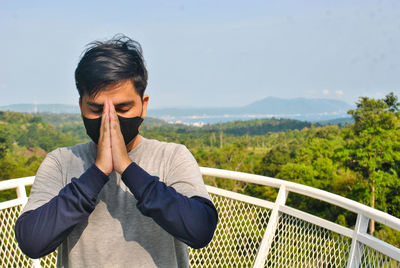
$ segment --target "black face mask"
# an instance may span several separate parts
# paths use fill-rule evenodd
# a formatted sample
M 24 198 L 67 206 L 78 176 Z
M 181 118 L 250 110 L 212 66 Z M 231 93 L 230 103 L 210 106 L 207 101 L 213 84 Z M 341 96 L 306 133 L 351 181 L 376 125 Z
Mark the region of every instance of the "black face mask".
M 122 117 L 118 115 L 121 131 L 124 139 L 125 145 L 129 144 L 137 135 L 139 132 L 139 127 L 144 119 L 139 116 L 129 118 L 125 117 Z M 88 136 L 97 144 L 99 139 L 101 123 L 102 117 L 97 118 L 93 119 L 88 119 L 82 115 L 83 120 L 86 131 Z

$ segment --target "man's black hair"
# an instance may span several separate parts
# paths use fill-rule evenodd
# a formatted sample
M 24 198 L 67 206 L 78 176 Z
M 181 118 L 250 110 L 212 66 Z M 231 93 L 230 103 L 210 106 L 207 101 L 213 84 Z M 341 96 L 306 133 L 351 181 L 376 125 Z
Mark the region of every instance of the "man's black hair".
M 80 60 L 75 71 L 75 82 L 81 98 L 86 94 L 90 96 L 95 96 L 101 90 L 109 86 L 117 84 L 127 79 L 131 80 L 138 93 L 142 98 L 147 85 L 148 74 L 142 54 L 142 49 L 139 43 L 122 34 L 118 34 L 108 41 L 95 41 L 88 44 L 83 56 Z

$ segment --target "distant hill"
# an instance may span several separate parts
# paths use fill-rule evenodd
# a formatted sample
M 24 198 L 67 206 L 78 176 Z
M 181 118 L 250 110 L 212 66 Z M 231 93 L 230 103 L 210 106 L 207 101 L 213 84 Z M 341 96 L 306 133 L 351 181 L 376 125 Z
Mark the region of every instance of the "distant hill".
M 226 122 L 207 124 L 200 127 L 182 124 L 165 124 L 157 126 L 158 125 L 144 125 L 144 130 L 152 132 L 159 132 L 163 133 L 170 132 L 184 134 L 182 133 L 191 134 L 206 134 L 223 132 L 225 134 L 230 134 L 235 136 L 250 135 L 264 135 L 270 132 L 284 132 L 288 130 L 300 130 L 304 128 L 309 128 L 313 125 L 311 122 L 288 119 L 277 119 L 274 118 L 270 119 L 263 119 L 241 120 Z
M 146 117 L 143 123 L 143 131 L 148 132 L 173 133 L 202 134 L 217 133 L 222 132 L 226 134 L 230 134 L 235 136 L 248 135 L 264 135 L 270 132 L 276 132 L 299 129 L 300 130 L 306 127 L 308 128 L 312 126 L 312 123 L 304 121 L 289 119 L 262 119 L 240 120 L 229 122 L 209 124 L 204 125 L 201 127 L 183 124 L 174 124 L 168 123 L 162 120 L 150 117 Z M 56 129 L 60 130 L 64 133 L 68 133 L 80 138 L 81 139 L 87 139 L 86 133 L 80 114 L 65 114 L 43 113 L 35 113 L 33 118 L 38 118 L 45 123 L 54 125 Z M 18 115 L 24 116 L 24 114 L 12 112 Z M 0 114 L 7 114 L 7 112 L 0 112 Z M 25 113 L 27 117 L 31 114 Z
M 351 117 L 346 117 L 342 118 L 338 118 L 330 120 L 326 120 L 314 122 L 317 124 L 322 125 L 320 126 L 327 125 L 335 125 L 344 126 L 349 123 L 349 124 L 354 123 L 354 119 Z
M 302 98 L 284 99 L 273 97 L 268 97 L 241 107 L 226 107 L 204 108 L 176 108 L 154 109 L 150 106 L 148 112 L 148 116 L 164 120 L 171 123 L 180 123 L 201 126 L 209 123 L 226 122 L 238 120 L 246 120 L 260 118 L 287 118 L 305 121 L 322 121 L 345 117 L 347 116 L 346 112 L 354 107 L 340 100 L 326 99 L 312 99 Z M 48 104 L 14 104 L 6 106 L 0 106 L 0 110 L 32 113 L 37 112 L 46 112 L 58 114 L 67 113 L 80 113 L 78 105 Z
M 200 129 L 205 132 L 219 132 L 221 129 L 224 133 L 231 134 L 236 136 L 249 135 L 264 135 L 270 132 L 284 132 L 288 130 L 300 130 L 306 127 L 309 128 L 313 125 L 309 122 L 290 119 L 282 119 L 284 118 L 276 119 L 272 119 L 263 119 L 241 120 L 229 122 L 219 123 L 212 124 L 201 127 Z
M 240 120 L 210 124 L 206 124 L 201 127 L 183 124 L 171 124 L 157 118 L 146 117 L 143 123 L 142 133 L 146 136 L 152 135 L 161 139 L 168 137 L 176 138 L 188 135 L 194 138 L 203 137 L 215 137 L 222 133 L 231 136 L 246 136 L 265 135 L 271 132 L 285 132 L 289 130 L 301 130 L 305 128 L 309 128 L 314 125 L 317 126 L 328 124 L 343 124 L 349 120 L 349 118 L 312 123 L 307 121 L 302 121 L 291 119 L 279 118 L 281 119 L 270 118 L 246 120 Z M 29 119 L 31 123 L 43 123 L 53 126 L 56 131 L 60 131 L 63 135 L 69 135 L 83 141 L 89 140 L 86 133 L 80 114 L 68 114 L 38 113 L 32 114 L 28 113 L 8 112 L 4 112 L 0 111 L 0 124 L 2 116 L 10 121 L 16 121 L 12 118 L 25 118 Z
M 0 105 L 0 110 L 5 111 L 10 111 L 26 113 L 39 113 L 46 112 L 59 114 L 62 113 L 66 114 L 71 113 L 81 113 L 78 105 L 55 104 L 11 104 L 13 105 L 1 106 Z
M 83 127 L 83 124 L 80 113 L 79 114 L 75 113 L 59 113 L 39 112 L 41 113 L 37 113 L 34 115 L 41 117 L 44 122 L 49 123 L 56 125 L 71 123 L 82 124 Z M 155 118 L 150 117 L 146 117 L 146 118 L 143 122 L 144 127 L 145 126 L 164 126 L 169 124 L 163 120 Z
M 259 118 L 288 118 L 309 121 L 328 120 L 347 116 L 347 111 L 353 108 L 352 106 L 343 101 L 330 99 L 308 99 L 304 98 L 284 99 L 272 97 L 268 97 L 241 107 L 204 108 L 177 108 L 155 109 L 149 109 L 148 114 L 154 117 L 163 119 L 170 122 L 195 123 L 210 123 Z

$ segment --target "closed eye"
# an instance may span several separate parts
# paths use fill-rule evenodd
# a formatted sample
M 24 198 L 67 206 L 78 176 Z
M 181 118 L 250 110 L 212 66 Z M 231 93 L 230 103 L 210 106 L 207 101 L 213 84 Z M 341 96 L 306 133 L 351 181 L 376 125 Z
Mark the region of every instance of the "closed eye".
M 128 112 L 130 109 L 129 108 L 127 109 L 118 109 L 115 111 L 122 113 Z
M 91 109 L 91 112 L 98 114 L 102 113 L 102 109 L 96 110 Z

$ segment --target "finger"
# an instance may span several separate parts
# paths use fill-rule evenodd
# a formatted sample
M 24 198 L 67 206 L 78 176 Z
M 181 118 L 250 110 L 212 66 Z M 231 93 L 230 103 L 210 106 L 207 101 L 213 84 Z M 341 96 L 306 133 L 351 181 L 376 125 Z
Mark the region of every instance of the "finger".
M 115 127 L 114 124 L 115 126 L 114 122 L 115 118 L 114 120 L 113 108 L 113 104 L 111 103 L 110 102 L 108 108 L 109 108 L 110 124 L 110 130 L 113 131 Z
M 112 117 L 113 120 L 117 121 L 117 117 L 115 107 L 111 102 L 110 104 L 110 113 Z
M 105 130 L 106 118 L 106 109 L 103 105 L 103 109 L 102 116 L 100 129 L 99 140 L 100 142 L 103 139 Z
M 103 131 L 104 133 L 104 137 L 108 138 L 109 141 L 110 131 L 110 124 L 109 115 L 110 114 L 106 113 L 104 115 L 104 127 Z
M 111 102 L 110 105 L 110 111 L 111 123 L 111 127 L 113 131 L 119 132 L 120 128 L 119 120 L 116 112 L 115 107 Z
M 105 115 L 107 119 L 106 120 L 106 124 L 107 134 L 110 142 L 111 133 L 110 122 L 110 114 L 109 112 L 110 108 L 110 104 L 109 102 L 105 102 L 107 103 L 106 110 L 106 115 Z
M 107 111 L 108 117 L 110 120 L 110 111 L 112 104 L 111 100 L 106 100 L 107 106 Z

